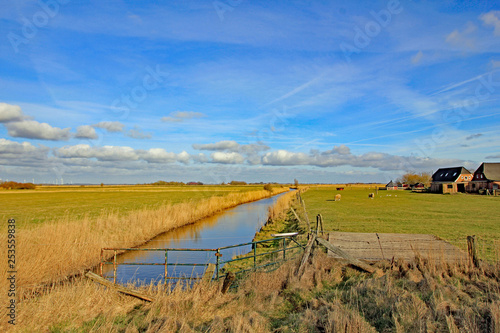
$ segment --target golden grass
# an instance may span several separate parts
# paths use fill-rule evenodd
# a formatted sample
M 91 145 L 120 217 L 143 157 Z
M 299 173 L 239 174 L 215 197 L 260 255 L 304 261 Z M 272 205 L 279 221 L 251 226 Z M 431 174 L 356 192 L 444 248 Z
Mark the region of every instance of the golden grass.
M 68 217 L 62 220 L 17 230 L 17 285 L 21 288 L 27 288 L 44 283 L 52 283 L 80 273 L 89 268 L 98 264 L 100 257 L 100 249 L 104 247 L 133 247 L 139 245 L 168 230 L 192 223 L 203 218 L 239 204 L 254 201 L 271 195 L 269 191 L 262 190 L 239 193 L 231 193 L 225 196 L 216 196 L 195 202 L 187 202 L 171 205 L 164 205 L 156 209 L 145 209 L 131 212 L 124 216 L 119 216 L 117 211 L 102 214 L 96 218 L 84 218 L 80 220 L 72 220 Z M 0 280 L 5 281 L 7 274 L 7 266 L 2 266 Z M 1 244 L 6 244 L 6 232 L 0 236 Z M 276 188 L 273 194 L 287 190 L 287 188 Z M 6 257 L 5 247 L 2 247 L 2 255 Z
M 14 330 L 20 332 L 159 332 L 378 332 L 498 332 L 500 328 L 499 268 L 491 265 L 479 270 L 461 265 L 443 265 L 431 262 L 408 263 L 403 261 L 378 264 L 385 274 L 381 277 L 373 276 L 348 268 L 317 250 L 300 279 L 293 274 L 298 262 L 291 262 L 270 273 L 254 273 L 241 282 L 238 290 L 224 294 L 220 293 L 221 283 L 199 283 L 188 289 L 178 287 L 173 290 L 166 290 L 161 286 L 143 286 L 142 291 L 154 297 L 154 302 L 146 303 L 101 287 L 80 277 L 75 282 L 59 286 L 42 296 L 23 301 L 19 306 L 19 323 Z

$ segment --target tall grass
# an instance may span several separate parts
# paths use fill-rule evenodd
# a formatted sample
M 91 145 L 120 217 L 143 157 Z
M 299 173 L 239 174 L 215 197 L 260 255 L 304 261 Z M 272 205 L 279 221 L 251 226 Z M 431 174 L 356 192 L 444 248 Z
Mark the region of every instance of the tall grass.
M 28 288 L 42 284 L 55 282 L 80 273 L 85 270 L 98 264 L 100 257 L 100 249 L 104 247 L 133 247 L 146 242 L 159 234 L 174 228 L 189 224 L 236 205 L 257 200 L 271 195 L 270 191 L 261 190 L 239 193 L 231 193 L 225 196 L 216 196 L 196 202 L 187 202 L 171 205 L 164 205 L 155 209 L 145 209 L 131 212 L 124 216 L 120 215 L 116 211 L 104 213 L 95 218 L 85 218 L 73 221 L 69 215 L 60 220 L 31 227 L 24 228 L 17 231 L 17 283 L 19 287 Z M 7 268 L 3 264 L 0 278 L 4 281 L 7 275 Z M 0 242 L 6 245 L 6 233 L 1 235 Z M 284 188 L 276 188 L 272 194 L 287 190 Z M 2 252 L 6 251 L 3 246 Z
M 51 292 L 38 298 L 28 300 L 20 304 L 18 331 L 89 332 L 333 332 L 498 332 L 500 328 L 500 298 L 498 266 L 489 265 L 478 271 L 465 265 L 451 265 L 428 262 L 407 263 L 403 261 L 378 264 L 385 274 L 381 277 L 373 276 L 346 267 L 316 250 L 301 279 L 293 275 L 297 262 L 290 262 L 271 273 L 254 273 L 241 282 L 238 290 L 224 294 L 220 293 L 221 283 L 197 283 L 190 289 L 177 288 L 173 290 L 166 290 L 161 286 L 143 287 L 142 291 L 154 297 L 155 302 L 145 303 L 101 287 L 83 279 L 57 287 Z

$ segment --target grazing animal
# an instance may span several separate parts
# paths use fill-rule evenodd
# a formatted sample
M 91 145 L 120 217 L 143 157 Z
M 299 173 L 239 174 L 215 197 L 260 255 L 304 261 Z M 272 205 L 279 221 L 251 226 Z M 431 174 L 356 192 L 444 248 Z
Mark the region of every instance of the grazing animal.
M 340 201 L 341 199 L 341 194 L 336 194 L 335 199 L 335 201 Z
M 374 197 L 374 193 L 369 193 L 368 196 L 369 198 L 373 199 Z

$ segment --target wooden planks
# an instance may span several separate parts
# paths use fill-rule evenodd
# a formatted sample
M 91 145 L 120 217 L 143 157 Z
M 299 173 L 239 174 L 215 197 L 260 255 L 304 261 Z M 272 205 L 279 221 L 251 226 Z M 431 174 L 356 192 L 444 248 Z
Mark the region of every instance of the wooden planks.
M 453 262 L 467 262 L 467 254 L 456 247 L 440 239 L 433 235 L 423 234 L 367 233 L 337 232 L 329 233 L 329 242 L 355 258 L 369 261 L 390 260 L 393 258 L 398 259 L 403 259 L 409 261 L 413 260 L 417 254 L 425 258 L 438 261 Z M 341 258 L 329 250 L 329 256 Z

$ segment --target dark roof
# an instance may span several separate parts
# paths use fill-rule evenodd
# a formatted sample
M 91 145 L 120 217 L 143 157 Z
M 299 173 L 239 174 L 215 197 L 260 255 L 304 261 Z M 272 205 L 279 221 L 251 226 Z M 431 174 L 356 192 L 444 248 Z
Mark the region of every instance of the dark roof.
M 437 181 L 446 182 L 452 182 L 456 181 L 461 174 L 471 174 L 471 172 L 463 167 L 453 167 L 451 168 L 441 168 L 436 171 L 433 175 L 432 177 L 432 181 L 437 182 Z
M 388 187 L 394 187 L 398 185 L 394 184 L 392 180 L 385 186 Z
M 483 173 L 485 176 L 487 180 L 497 181 L 500 180 L 500 163 L 483 163 L 476 171 L 476 173 Z

